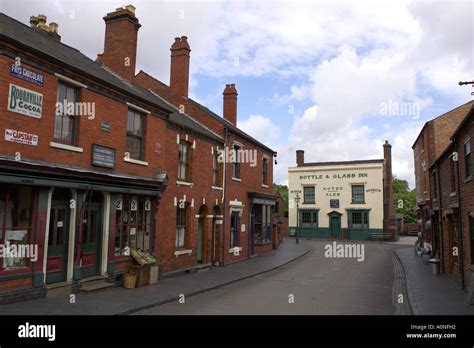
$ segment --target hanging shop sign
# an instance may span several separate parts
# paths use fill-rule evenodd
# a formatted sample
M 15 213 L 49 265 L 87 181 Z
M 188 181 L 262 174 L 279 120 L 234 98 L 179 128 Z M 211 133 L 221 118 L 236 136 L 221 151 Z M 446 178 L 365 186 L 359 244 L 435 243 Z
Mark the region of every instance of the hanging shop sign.
M 10 129 L 5 129 L 5 134 L 4 139 L 7 141 L 12 142 L 29 145 L 36 146 L 37 146 L 38 142 L 38 136 L 33 134 L 30 134 L 23 132 Z
M 37 118 L 41 118 L 42 111 L 43 95 L 28 89 L 17 86 L 13 84 L 10 84 L 9 92 L 8 105 L 8 111 L 16 112 L 24 115 Z
M 115 152 L 116 152 L 114 148 L 107 147 L 95 144 L 93 144 L 92 153 L 92 163 L 93 165 L 107 168 L 114 168 L 115 166 Z
M 18 78 L 35 84 L 39 86 L 43 86 L 44 80 L 44 76 L 41 74 L 32 71 L 28 69 L 21 66 L 19 66 L 14 63 L 11 67 L 10 74 L 11 75 Z

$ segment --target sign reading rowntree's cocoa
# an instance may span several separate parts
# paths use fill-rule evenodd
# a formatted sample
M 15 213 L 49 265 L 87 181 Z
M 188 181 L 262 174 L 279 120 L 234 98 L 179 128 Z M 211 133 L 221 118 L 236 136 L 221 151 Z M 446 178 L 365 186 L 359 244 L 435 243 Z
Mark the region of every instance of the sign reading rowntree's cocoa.
M 42 110 L 43 95 L 28 89 L 17 86 L 13 84 L 10 84 L 8 103 L 8 110 L 14 112 L 37 118 L 41 118 Z

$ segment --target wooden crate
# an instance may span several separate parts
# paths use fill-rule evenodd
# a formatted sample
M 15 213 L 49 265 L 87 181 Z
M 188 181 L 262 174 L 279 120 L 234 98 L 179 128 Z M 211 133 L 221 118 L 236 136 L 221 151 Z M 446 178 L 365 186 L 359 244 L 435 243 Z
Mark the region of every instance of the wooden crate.
M 149 284 L 152 285 L 157 283 L 158 281 L 159 266 L 157 265 L 150 265 L 149 269 L 150 271 L 149 279 L 150 278 Z
M 129 273 L 132 274 L 137 275 L 137 278 L 136 287 L 140 287 L 149 285 L 150 283 L 150 265 L 142 265 L 144 266 L 136 265 L 132 265 L 131 267 L 130 265 Z

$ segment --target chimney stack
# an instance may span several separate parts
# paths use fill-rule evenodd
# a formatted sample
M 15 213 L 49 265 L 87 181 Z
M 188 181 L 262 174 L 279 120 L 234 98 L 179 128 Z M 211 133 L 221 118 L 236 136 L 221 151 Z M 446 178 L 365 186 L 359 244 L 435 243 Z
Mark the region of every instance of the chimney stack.
M 303 166 L 304 162 L 304 150 L 296 150 L 296 159 L 297 165 L 298 167 Z
M 238 94 L 234 84 L 227 84 L 224 90 L 223 95 L 223 114 L 224 118 L 230 122 L 236 127 L 237 115 L 237 98 Z
M 392 237 L 392 240 L 397 240 L 396 230 L 395 209 L 393 186 L 392 165 L 392 161 L 391 146 L 387 140 L 386 140 L 383 146 L 384 148 L 384 176 L 383 180 L 384 192 L 384 232 L 391 233 Z
M 135 6 L 129 5 L 124 8 L 120 7 L 114 11 L 109 13 L 103 18 L 106 25 L 104 45 L 104 51 L 102 55 L 102 61 L 106 66 L 126 79 L 132 80 L 135 75 L 137 46 L 138 31 L 141 26 L 138 20 L 135 16 Z
M 59 42 L 61 41 L 61 37 L 58 33 L 58 24 L 53 22 L 52 21 L 48 27 L 47 23 L 46 25 L 47 19 L 46 15 L 41 14 L 37 16 L 30 16 L 30 24 L 31 28 L 35 29 L 44 34 Z
M 171 53 L 170 82 L 171 91 L 175 96 L 182 97 L 188 97 L 189 80 L 189 74 L 190 54 L 191 50 L 186 36 L 181 36 L 181 38 L 176 36 L 175 40 L 170 49 Z

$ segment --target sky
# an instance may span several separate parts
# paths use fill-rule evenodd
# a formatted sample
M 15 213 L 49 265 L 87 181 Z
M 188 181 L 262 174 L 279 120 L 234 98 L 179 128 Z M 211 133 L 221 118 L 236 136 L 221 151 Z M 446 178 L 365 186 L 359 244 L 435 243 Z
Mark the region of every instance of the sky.
M 459 86 L 458 81 L 473 81 L 474 33 L 474 7 L 471 1 L 378 0 L 338 1 L 240 1 L 198 0 L 190 1 L 138 0 L 131 2 L 142 25 L 138 38 L 137 71 L 142 70 L 169 84 L 170 47 L 175 37 L 186 35 L 191 47 L 190 96 L 222 116 L 222 93 L 226 83 L 235 83 L 238 91 L 238 126 L 276 151 L 278 164 L 274 166 L 274 183 L 287 184 L 288 167 L 295 166 L 297 149 L 305 150 L 305 161 L 333 161 L 383 158 L 383 144 L 386 139 L 392 144 L 393 173 L 414 187 L 413 153 L 411 147 L 425 122 L 471 100 L 472 86 Z M 103 51 L 105 26 L 102 17 L 116 8 L 131 3 L 121 1 L 25 0 L 0 0 L 0 11 L 28 25 L 30 15 L 46 14 L 49 22 L 58 22 L 62 42 L 76 48 L 93 59 Z

